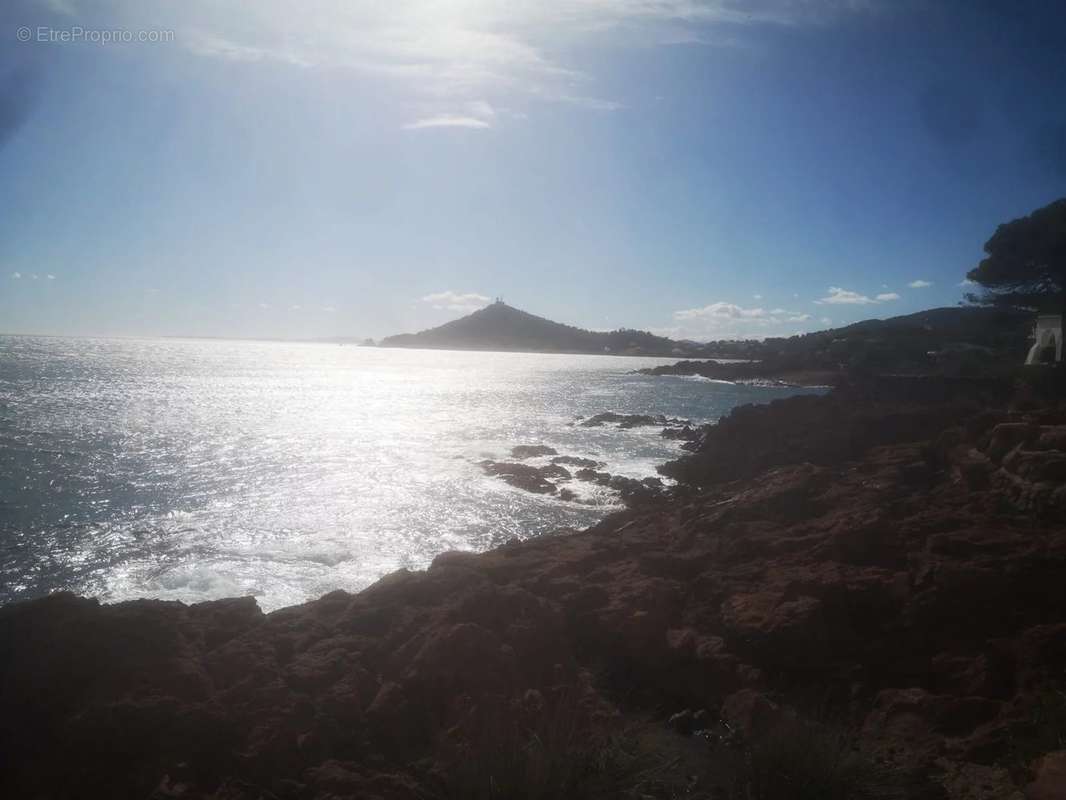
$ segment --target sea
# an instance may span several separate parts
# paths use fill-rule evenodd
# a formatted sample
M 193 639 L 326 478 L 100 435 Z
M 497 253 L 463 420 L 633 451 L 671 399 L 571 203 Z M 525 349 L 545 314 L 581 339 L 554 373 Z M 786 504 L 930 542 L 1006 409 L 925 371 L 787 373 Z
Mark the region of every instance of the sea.
M 507 460 L 515 444 L 540 444 L 603 463 L 604 472 L 638 478 L 654 475 L 656 466 L 681 454 L 679 443 L 659 436 L 660 428 L 582 427 L 578 420 L 605 411 L 678 417 L 713 423 L 735 406 L 820 390 L 742 385 L 691 378 L 642 376 L 633 371 L 674 360 L 607 356 L 406 350 L 313 343 L 179 339 L 108 339 L 0 336 L 0 604 L 65 589 L 111 602 L 144 597 L 191 602 L 249 594 L 267 611 L 308 600 L 333 589 L 360 590 L 394 569 L 423 569 L 443 550 L 483 551 L 505 542 L 589 526 L 621 506 L 614 491 L 574 480 L 575 500 L 532 494 L 485 475 L 478 463 L 484 459 Z

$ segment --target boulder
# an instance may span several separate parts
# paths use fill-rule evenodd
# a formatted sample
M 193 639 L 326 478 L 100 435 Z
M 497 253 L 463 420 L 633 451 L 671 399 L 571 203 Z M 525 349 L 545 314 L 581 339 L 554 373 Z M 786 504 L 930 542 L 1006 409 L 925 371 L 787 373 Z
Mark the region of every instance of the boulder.
M 611 474 L 604 472 L 599 472 L 590 468 L 581 468 L 573 475 L 579 480 L 587 482 L 593 482 L 605 486 L 609 484 L 612 478 Z
M 521 460 L 529 458 L 545 456 L 554 456 L 558 454 L 557 450 L 549 446 L 541 445 L 519 445 L 512 448 L 511 453 L 511 457 Z
M 603 466 L 603 462 L 598 462 L 592 459 L 565 455 L 555 457 L 551 459 L 552 463 L 587 469 L 597 469 Z
M 542 468 L 522 464 L 502 462 L 482 461 L 481 465 L 486 474 L 500 478 L 510 485 L 534 493 L 548 494 L 555 493 L 557 487 L 545 475 Z

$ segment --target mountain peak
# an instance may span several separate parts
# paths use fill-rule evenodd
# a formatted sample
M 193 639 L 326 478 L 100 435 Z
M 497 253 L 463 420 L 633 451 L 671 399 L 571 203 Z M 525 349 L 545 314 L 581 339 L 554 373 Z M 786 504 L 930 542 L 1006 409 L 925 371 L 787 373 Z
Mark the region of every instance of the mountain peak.
M 421 332 L 388 337 L 381 342 L 382 346 L 415 348 L 605 354 L 679 356 L 691 355 L 692 346 L 642 331 L 626 330 L 597 332 L 555 322 L 508 305 L 498 296 L 494 302 L 461 318 Z

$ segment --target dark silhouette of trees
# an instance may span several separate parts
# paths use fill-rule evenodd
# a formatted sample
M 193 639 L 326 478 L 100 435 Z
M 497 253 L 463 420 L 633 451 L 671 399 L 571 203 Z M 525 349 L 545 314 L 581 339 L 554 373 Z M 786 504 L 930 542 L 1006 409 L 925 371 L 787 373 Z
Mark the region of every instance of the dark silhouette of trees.
M 987 256 L 966 276 L 984 289 L 981 295 L 968 295 L 969 300 L 986 304 L 1062 312 L 1066 303 L 1066 198 L 1062 198 L 1021 218 L 999 225 L 995 233 L 983 246 Z

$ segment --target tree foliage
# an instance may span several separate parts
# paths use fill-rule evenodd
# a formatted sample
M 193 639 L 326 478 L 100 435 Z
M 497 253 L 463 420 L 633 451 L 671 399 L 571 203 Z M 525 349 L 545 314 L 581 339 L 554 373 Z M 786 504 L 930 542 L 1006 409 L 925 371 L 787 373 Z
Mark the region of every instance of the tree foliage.
M 984 245 L 986 256 L 966 277 L 984 289 L 982 295 L 970 295 L 969 299 L 979 302 L 1017 307 L 1041 308 L 1055 302 L 1055 310 L 1062 310 L 1062 300 L 1066 293 L 1066 198 L 1062 198 L 1021 218 L 999 225 L 994 234 Z

